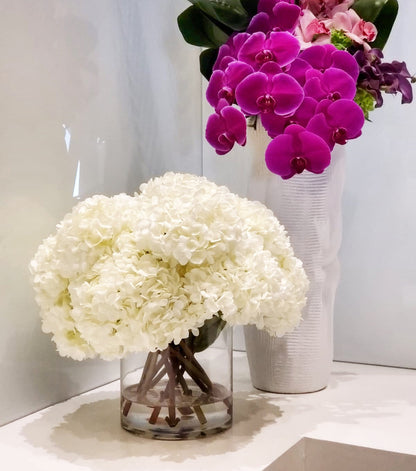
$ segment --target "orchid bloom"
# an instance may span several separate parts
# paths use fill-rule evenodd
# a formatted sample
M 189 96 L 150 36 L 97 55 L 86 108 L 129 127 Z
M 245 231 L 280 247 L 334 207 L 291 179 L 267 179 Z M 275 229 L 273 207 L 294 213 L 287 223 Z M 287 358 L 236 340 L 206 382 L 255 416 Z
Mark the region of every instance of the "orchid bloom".
M 236 108 L 228 105 L 228 103 L 225 99 L 221 99 L 217 105 L 216 112 L 209 117 L 207 123 L 205 136 L 209 144 L 215 148 L 217 154 L 221 155 L 225 154 L 231 150 L 236 142 L 240 145 L 244 146 L 246 142 L 246 120 L 244 114 Z
M 346 99 L 353 100 L 356 93 L 356 82 L 343 70 L 331 67 L 322 73 L 314 69 L 306 71 L 306 82 L 304 88 L 305 95 L 313 98 L 318 101 L 325 99 L 333 100 Z
M 307 130 L 319 135 L 328 145 L 331 151 L 335 144 L 345 145 L 348 140 L 356 138 L 361 135 L 361 130 L 364 124 L 365 119 L 363 111 L 355 102 L 350 100 L 341 99 L 332 103 L 330 100 L 325 100 L 318 104 L 315 116 L 312 118 L 307 126 Z
M 275 62 L 281 67 L 287 66 L 297 57 L 300 50 L 300 45 L 298 40 L 291 34 L 287 32 L 272 32 L 268 38 L 263 32 L 256 32 L 247 39 L 241 47 L 237 56 L 239 60 L 252 66 L 254 70 L 258 70 L 267 62 Z
M 257 14 L 253 16 L 247 29 L 248 34 L 260 31 L 266 34 L 272 31 L 287 31 L 291 33 L 293 32 L 298 23 L 301 11 L 300 7 L 294 4 L 283 1 L 278 1 L 274 0 L 266 4 L 263 2 L 259 2 Z
M 265 113 L 261 114 L 261 121 L 263 126 L 271 138 L 277 137 L 280 134 L 284 133 L 285 128 L 289 126 L 289 125 L 298 124 L 306 128 L 309 122 L 314 115 L 318 102 L 310 97 L 305 97 L 302 103 L 296 111 L 289 117 L 279 116 L 273 113 Z
M 287 116 L 293 114 L 301 104 L 304 98 L 304 93 L 302 88 L 296 80 L 288 74 L 281 72 L 281 68 L 274 63 L 270 63 L 264 65 L 259 72 L 255 72 L 247 76 L 236 88 L 236 98 L 237 102 L 243 111 L 250 115 L 256 115 L 266 113 L 272 113 L 282 116 Z
M 242 32 L 231 35 L 228 39 L 226 43 L 220 46 L 216 60 L 213 67 L 213 71 L 219 69 L 224 71 L 232 61 L 236 60 L 239 51 L 241 47 L 244 43 L 250 36 L 247 32 Z
M 237 86 L 245 77 L 253 72 L 252 66 L 239 61 L 232 61 L 224 71 L 220 70 L 215 70 L 210 78 L 206 93 L 206 97 L 209 104 L 215 108 L 220 100 L 221 99 L 226 99 L 230 106 L 235 100 L 235 90 Z
M 324 45 L 319 45 L 313 46 L 300 53 L 299 58 L 305 61 L 313 67 L 313 68 L 323 72 L 331 67 L 343 70 L 351 76 L 354 81 L 357 80 L 359 73 L 359 67 L 355 58 L 345 51 L 338 50 L 331 44 Z
M 298 125 L 291 125 L 286 128 L 284 132 L 272 140 L 268 146 L 265 153 L 266 165 L 270 171 L 279 175 L 284 179 L 287 179 L 306 170 L 315 173 L 322 173 L 329 164 L 331 159 L 331 155 L 329 147 L 322 138 Z

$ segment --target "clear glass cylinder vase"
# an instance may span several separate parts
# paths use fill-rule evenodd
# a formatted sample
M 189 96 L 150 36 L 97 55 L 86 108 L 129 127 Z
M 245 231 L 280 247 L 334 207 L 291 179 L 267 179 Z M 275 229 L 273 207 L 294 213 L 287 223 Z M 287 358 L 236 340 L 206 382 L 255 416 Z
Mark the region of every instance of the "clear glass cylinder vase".
M 121 425 L 126 430 L 149 438 L 169 440 L 191 439 L 210 435 L 229 429 L 232 424 L 232 328 L 225 324 L 218 335 L 218 328 L 213 335 L 216 340 L 211 344 L 212 329 L 200 330 L 200 336 L 184 339 L 178 344 L 171 343 L 166 349 L 148 353 L 147 357 L 143 366 L 143 355 L 132 354 L 121 360 Z

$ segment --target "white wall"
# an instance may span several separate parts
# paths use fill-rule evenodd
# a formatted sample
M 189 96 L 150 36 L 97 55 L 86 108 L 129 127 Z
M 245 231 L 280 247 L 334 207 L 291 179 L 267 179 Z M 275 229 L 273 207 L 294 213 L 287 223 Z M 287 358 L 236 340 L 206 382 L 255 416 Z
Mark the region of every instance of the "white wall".
M 118 377 L 118 362 L 88 361 L 81 363 L 59 357 L 48 336 L 41 332 L 38 312 L 29 283 L 27 266 L 41 240 L 54 230 L 55 225 L 78 199 L 96 193 L 112 194 L 136 190 L 140 182 L 169 170 L 201 173 L 200 77 L 197 69 L 198 51 L 184 43 L 176 27 L 176 17 L 187 5 L 186 0 L 117 0 L 16 0 L 0 4 L 0 313 L 2 327 L 0 331 L 0 424 Z
M 399 96 L 385 100 L 385 106 L 371 114 L 372 123 L 366 123 L 362 137 L 347 145 L 347 178 L 344 196 L 344 226 L 343 243 L 340 255 L 342 271 L 335 310 L 335 358 L 342 360 L 416 368 L 416 257 L 415 252 L 416 220 L 416 89 L 414 86 L 415 102 L 409 105 L 401 105 Z M 416 3 L 412 0 L 402 0 L 397 21 L 388 44 L 384 51 L 386 60 L 405 60 L 410 72 L 416 73 L 416 53 L 414 38 L 414 26 L 416 22 Z

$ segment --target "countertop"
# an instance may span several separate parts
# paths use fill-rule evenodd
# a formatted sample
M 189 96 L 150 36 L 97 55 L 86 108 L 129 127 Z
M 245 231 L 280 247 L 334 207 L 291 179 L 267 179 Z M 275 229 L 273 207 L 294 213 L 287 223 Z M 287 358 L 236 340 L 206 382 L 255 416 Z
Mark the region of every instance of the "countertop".
M 252 388 L 245 354 L 236 352 L 234 359 L 234 424 L 230 430 L 214 436 L 195 440 L 176 442 L 157 441 L 139 437 L 124 431 L 119 424 L 119 381 L 114 382 L 50 407 L 0 428 L 0 457 L 5 470 L 26 469 L 32 471 L 66 471 L 95 470 L 99 471 L 162 470 L 189 470 L 208 471 L 220 470 L 257 471 L 265 469 L 303 437 L 372 448 L 416 456 L 416 370 L 334 362 L 329 386 L 320 392 L 298 395 L 284 395 L 261 392 Z

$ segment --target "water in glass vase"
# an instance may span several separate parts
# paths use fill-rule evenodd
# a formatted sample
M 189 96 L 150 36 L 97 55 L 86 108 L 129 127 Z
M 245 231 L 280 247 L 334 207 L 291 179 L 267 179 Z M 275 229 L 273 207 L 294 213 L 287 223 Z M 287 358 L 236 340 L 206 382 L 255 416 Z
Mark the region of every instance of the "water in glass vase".
M 231 366 L 232 354 L 231 329 L 225 328 L 210 347 L 201 351 L 187 340 L 181 341 L 179 345 L 170 344 L 166 350 L 149 353 L 143 368 L 138 368 L 135 355 L 122 360 L 121 383 L 121 426 L 131 432 L 147 437 L 168 440 L 190 439 L 211 435 L 230 428 L 232 423 L 232 389 Z

